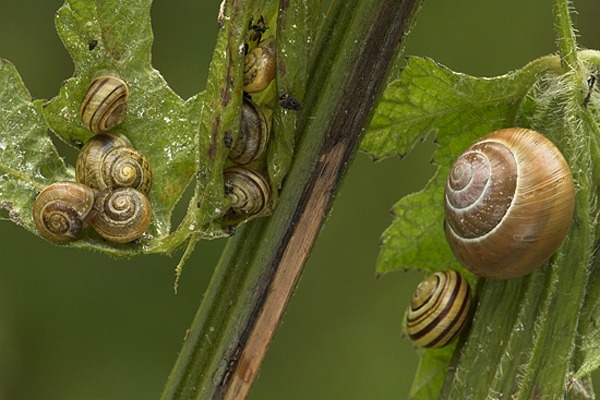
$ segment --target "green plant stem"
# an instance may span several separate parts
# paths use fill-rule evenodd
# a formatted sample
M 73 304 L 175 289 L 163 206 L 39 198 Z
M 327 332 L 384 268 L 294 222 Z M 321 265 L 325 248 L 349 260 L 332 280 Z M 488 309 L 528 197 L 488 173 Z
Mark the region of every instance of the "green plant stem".
M 469 398 L 553 399 L 564 398 L 587 398 L 587 382 L 580 386 L 573 385 L 573 377 L 580 365 L 583 355 L 575 350 L 579 342 L 580 314 L 589 319 L 589 315 L 581 312 L 586 308 L 585 301 L 596 301 L 587 294 L 591 255 L 595 238 L 597 213 L 593 180 L 594 162 L 598 163 L 596 146 L 591 146 L 593 132 L 597 131 L 597 121 L 582 104 L 586 80 L 578 58 L 567 0 L 555 0 L 553 9 L 562 69 L 561 74 L 548 76 L 560 91 L 552 94 L 551 106 L 540 110 L 539 123 L 562 151 L 571 169 L 577 190 L 573 223 L 563 245 L 550 261 L 526 277 L 505 281 L 480 280 L 477 287 L 476 301 L 477 305 L 470 332 L 459 341 L 450 372 L 447 376 L 440 397 L 446 399 Z
M 577 63 L 577 57 L 576 52 L 577 48 L 576 43 L 575 36 L 570 17 L 569 0 L 553 0 L 553 6 L 554 24 L 557 37 L 557 43 L 562 65 L 565 72 L 575 70 Z
M 299 141 L 295 159 L 282 189 L 278 204 L 271 218 L 256 220 L 241 227 L 226 247 L 163 394 L 162 399 L 246 398 L 312 245 L 327 213 L 341 178 L 350 160 L 391 61 L 415 10 L 422 1 L 414 0 L 361 1 L 336 1 L 327 17 L 309 63 L 309 82 L 298 124 Z M 282 13 L 293 2 L 282 2 L 279 9 Z

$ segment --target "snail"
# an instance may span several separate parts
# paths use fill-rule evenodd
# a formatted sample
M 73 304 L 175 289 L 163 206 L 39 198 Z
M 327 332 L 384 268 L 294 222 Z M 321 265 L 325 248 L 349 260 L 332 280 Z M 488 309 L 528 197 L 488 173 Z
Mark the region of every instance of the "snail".
M 273 36 L 270 36 L 248 52 L 244 58 L 243 87 L 244 91 L 248 93 L 253 93 L 261 91 L 265 89 L 275 77 L 276 66 L 275 59 L 275 40 Z
M 240 165 L 246 165 L 251 163 L 260 157 L 265 151 L 269 137 L 269 128 L 263 112 L 256 104 L 249 99 L 244 98 L 242 106 L 241 128 L 240 133 L 230 150 L 229 158 L 236 163 Z
M 225 193 L 231 201 L 230 206 L 234 212 L 242 214 L 255 214 L 264 209 L 270 198 L 270 188 L 264 177 L 256 171 L 241 167 L 230 167 L 224 171 Z
M 574 211 L 574 185 L 570 170 L 560 151 L 547 139 L 535 131 L 517 128 L 509 128 L 490 133 L 477 141 L 459 157 L 450 170 L 445 190 L 445 232 L 447 241 L 459 262 L 476 275 L 492 279 L 508 279 L 526 275 L 545 262 L 560 246 L 568 231 Z
M 37 229 L 43 237 L 51 241 L 59 243 L 67 243 L 75 240 L 83 227 L 85 227 L 94 207 L 95 193 L 92 189 L 82 184 L 75 182 L 57 182 L 47 187 L 39 193 L 35 200 L 32 211 L 33 219 Z
M 151 168 L 145 156 L 140 152 L 132 147 L 130 141 L 124 137 L 108 133 L 102 133 L 94 136 L 85 143 L 78 155 L 76 163 L 76 180 L 98 190 L 102 190 L 108 187 L 132 187 L 146 194 L 150 191 L 152 183 L 152 175 Z
M 456 339 L 466 324 L 471 302 L 471 291 L 467 279 L 454 270 L 446 270 L 437 272 L 420 282 L 413 294 L 410 306 L 406 314 L 406 331 L 416 345 L 427 348 L 442 348 Z
M 87 129 L 95 133 L 106 132 L 122 122 L 124 118 L 127 107 L 127 103 L 129 96 L 129 91 L 125 82 L 114 76 L 104 75 L 96 78 L 92 81 L 83 98 L 80 110 L 80 114 L 84 125 Z
M 152 211 L 150 203 L 146 196 L 141 192 L 128 186 L 126 188 L 108 189 L 98 194 L 95 205 L 98 211 L 91 220 L 91 224 L 101 237 L 111 242 L 120 243 L 127 243 L 140 238 L 150 225 Z

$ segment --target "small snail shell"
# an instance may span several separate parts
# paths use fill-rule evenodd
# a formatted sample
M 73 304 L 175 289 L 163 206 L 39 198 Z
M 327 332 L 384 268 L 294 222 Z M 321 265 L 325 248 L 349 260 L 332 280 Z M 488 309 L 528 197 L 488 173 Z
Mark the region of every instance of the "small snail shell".
M 99 76 L 92 81 L 83 98 L 80 110 L 80 113 L 83 123 L 87 129 L 95 133 L 101 133 L 109 130 L 123 121 L 127 107 L 127 101 L 129 97 L 129 91 L 127 86 L 124 81 L 114 76 Z
M 32 214 L 35 225 L 38 230 L 46 239 L 59 243 L 67 243 L 76 239 L 82 228 L 86 225 L 85 221 L 90 214 L 94 206 L 95 192 L 90 188 L 82 184 L 74 182 L 57 182 L 45 188 L 37 197 L 34 203 Z
M 107 190 L 99 194 L 95 204 L 98 211 L 91 221 L 91 224 L 101 237 L 109 241 L 117 243 L 128 243 L 140 237 L 146 231 L 150 224 L 152 211 L 150 203 L 146 196 L 142 193 L 132 188 L 119 188 L 112 190 Z
M 471 302 L 471 291 L 467 280 L 455 270 L 438 271 L 420 282 L 412 296 L 411 303 L 406 315 L 406 330 L 413 342 L 421 347 L 430 348 L 441 348 L 456 339 L 466 324 Z
M 229 156 L 231 160 L 240 165 L 246 165 L 251 163 L 260 157 L 264 152 L 266 148 L 269 136 L 269 130 L 267 122 L 263 112 L 255 103 L 245 97 L 242 106 L 242 111 L 241 128 L 239 136 L 233 144 Z
M 230 167 L 224 171 L 225 192 L 231 201 L 230 206 L 233 211 L 243 214 L 255 214 L 261 211 L 267 204 L 270 198 L 270 188 L 264 177 L 256 171 L 241 167 Z
M 76 180 L 98 190 L 102 190 L 108 187 L 132 187 L 146 194 L 150 191 L 152 183 L 152 175 L 151 168 L 145 156 L 137 150 L 131 147 L 130 141 L 123 137 L 108 133 L 94 135 L 82 148 L 78 155 L 76 163 Z
M 275 77 L 276 66 L 275 57 L 275 40 L 273 36 L 270 36 L 248 52 L 244 58 L 243 89 L 248 93 L 253 93 L 261 91 L 265 89 Z
M 574 186 L 570 170 L 560 151 L 547 139 L 535 131 L 516 128 L 511 128 L 493 132 L 478 140 L 457 159 L 450 171 L 445 191 L 446 238 L 459 262 L 472 272 L 484 278 L 497 279 L 508 279 L 526 275 L 545 262 L 560 246 L 568 231 L 574 211 Z

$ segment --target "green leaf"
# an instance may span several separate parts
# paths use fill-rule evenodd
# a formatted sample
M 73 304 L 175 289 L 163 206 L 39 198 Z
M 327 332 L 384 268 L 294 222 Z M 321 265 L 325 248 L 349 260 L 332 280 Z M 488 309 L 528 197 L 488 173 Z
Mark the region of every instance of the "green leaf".
M 444 381 L 445 376 L 448 368 L 448 363 L 456 347 L 455 343 L 440 349 L 430 350 L 418 350 L 421 356 L 419 366 L 417 372 L 410 390 L 410 400 L 426 400 L 436 398 Z
M 73 171 L 67 168 L 62 160 L 58 155 L 51 141 L 45 134 L 47 127 L 42 114 L 42 101 L 33 102 L 14 66 L 6 60 L 0 60 L 0 208 L 7 209 L 11 220 L 32 232 L 36 231 L 31 214 L 33 203 L 38 192 L 51 183 L 58 180 L 74 180 Z

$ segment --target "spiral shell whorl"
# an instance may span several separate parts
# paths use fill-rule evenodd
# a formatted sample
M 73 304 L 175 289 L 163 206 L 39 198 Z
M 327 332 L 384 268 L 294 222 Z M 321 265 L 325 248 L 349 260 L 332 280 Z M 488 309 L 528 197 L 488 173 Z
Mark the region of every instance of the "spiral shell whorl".
M 144 155 L 132 147 L 129 141 L 123 137 L 107 133 L 96 135 L 89 140 L 80 151 L 76 164 L 76 176 L 78 181 L 98 190 L 102 190 L 108 187 L 132 187 L 147 195 L 152 185 L 152 174 L 150 166 Z
M 471 147 L 457 159 L 450 172 L 445 190 L 447 223 L 463 238 L 476 238 L 488 233 L 498 225 L 506 213 L 512 202 L 513 198 L 510 194 L 515 193 L 518 170 L 516 161 L 512 152 L 503 143 L 491 141 L 480 141 Z
M 255 214 L 264 209 L 270 198 L 270 188 L 264 177 L 256 171 L 241 167 L 231 167 L 224 171 L 225 192 L 231 201 L 230 205 L 231 209 L 238 213 L 245 214 Z
M 100 210 L 92 219 L 91 223 L 95 230 L 106 240 L 117 243 L 125 243 L 130 242 L 140 237 L 146 231 L 150 224 L 152 211 L 150 203 L 144 194 L 132 188 L 121 188 L 113 190 L 109 190 L 99 195 L 96 201 L 96 207 Z
M 471 291 L 467 280 L 457 272 L 452 270 L 436 272 L 420 283 L 413 294 L 410 307 L 407 312 L 406 321 L 406 328 L 410 338 L 419 346 L 427 348 L 440 348 L 452 342 L 460 333 L 466 324 L 471 302 Z
M 140 152 L 133 148 L 129 147 L 122 147 L 108 152 L 102 165 L 102 174 L 104 182 L 108 187 L 132 187 L 146 194 L 150 191 L 152 180 L 151 170 L 148 161 Z
M 114 76 L 106 75 L 95 78 L 91 83 L 84 95 L 80 109 L 80 113 L 83 123 L 87 129 L 95 133 L 106 132 L 122 122 L 125 116 L 129 94 L 129 90 L 125 82 Z
M 269 130 L 267 121 L 261 109 L 249 99 L 244 98 L 242 106 L 242 110 L 241 127 L 240 132 L 230 151 L 229 158 L 239 165 L 246 165 L 251 163 L 258 159 L 265 151 L 269 137 Z
M 73 182 L 57 182 L 45 188 L 37 197 L 34 203 L 32 212 L 35 225 L 39 232 L 47 239 L 59 243 L 67 243 L 76 239 L 82 229 L 85 225 L 85 221 L 92 210 L 94 203 L 94 198 L 95 194 L 93 190 L 83 185 Z
M 559 150 L 547 139 L 535 131 L 524 129 L 512 128 L 492 132 L 479 140 L 458 158 L 450 172 L 445 193 L 446 237 L 458 261 L 476 275 L 492 279 L 507 279 L 525 275 L 545 262 L 558 248 L 566 235 L 572 218 L 574 206 L 574 185 L 568 165 Z

